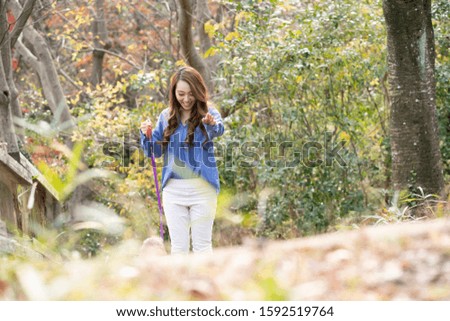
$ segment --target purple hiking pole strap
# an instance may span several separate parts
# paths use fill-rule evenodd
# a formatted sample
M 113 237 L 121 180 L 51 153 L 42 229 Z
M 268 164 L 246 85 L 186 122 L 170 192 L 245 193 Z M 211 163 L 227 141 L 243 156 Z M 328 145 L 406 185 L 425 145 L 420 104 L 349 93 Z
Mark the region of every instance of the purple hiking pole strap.
M 160 236 L 162 240 L 164 240 L 163 219 L 163 210 L 162 206 L 160 193 L 158 180 L 157 173 L 156 163 L 154 155 L 152 150 L 150 155 L 151 157 L 151 163 L 153 171 L 154 180 L 158 204 L 160 220 Z M 148 139 L 150 139 L 152 134 L 152 130 L 151 127 L 148 127 L 146 135 Z

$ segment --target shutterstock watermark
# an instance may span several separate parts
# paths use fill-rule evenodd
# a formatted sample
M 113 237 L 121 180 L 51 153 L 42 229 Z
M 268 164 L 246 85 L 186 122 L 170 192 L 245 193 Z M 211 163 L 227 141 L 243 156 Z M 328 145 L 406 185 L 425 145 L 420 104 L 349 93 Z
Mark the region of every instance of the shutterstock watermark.
M 168 145 L 167 149 L 177 166 L 199 167 L 199 165 L 209 167 L 223 167 L 228 170 L 236 167 L 251 168 L 259 167 L 282 168 L 293 168 L 298 166 L 311 167 L 325 166 L 329 167 L 334 166 L 346 167 L 348 163 L 344 156 L 348 153 L 345 140 L 334 141 L 332 133 L 325 133 L 322 139 L 306 141 L 302 143 L 295 141 L 282 141 L 272 138 L 270 134 L 259 140 L 229 141 L 218 140 L 213 143 L 209 142 L 204 145 L 198 142 L 186 153 L 188 147 L 184 142 L 179 146 Z M 139 142 L 132 139 L 130 135 L 125 135 L 118 141 L 103 142 L 102 151 L 106 158 L 102 165 L 108 167 L 114 164 L 124 167 L 135 166 L 146 167 L 147 158 Z M 157 149 L 161 147 L 153 142 L 152 147 Z M 187 159 L 181 161 L 182 155 L 187 155 Z M 145 148 L 151 148 L 150 141 Z M 213 148 L 215 159 L 211 154 Z

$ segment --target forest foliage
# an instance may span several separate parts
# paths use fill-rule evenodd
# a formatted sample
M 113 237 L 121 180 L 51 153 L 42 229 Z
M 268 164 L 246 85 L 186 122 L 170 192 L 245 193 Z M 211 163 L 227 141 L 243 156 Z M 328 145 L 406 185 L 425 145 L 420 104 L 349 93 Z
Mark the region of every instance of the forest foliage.
M 211 47 L 201 54 L 212 63 L 215 86 L 211 99 L 224 117 L 227 133 L 216 142 L 222 190 L 220 196 L 214 235 L 215 246 L 240 244 L 245 236 L 290 238 L 374 223 L 400 221 L 409 217 L 407 210 L 435 197 L 415 192 L 396 194 L 391 191 L 389 120 L 386 68 L 386 34 L 380 1 L 296 1 L 223 0 L 210 2 L 212 18 L 203 27 L 211 42 Z M 28 125 L 23 149 L 42 170 L 65 199 L 79 182 L 75 181 L 76 172 L 89 170 L 95 178 L 90 185 L 94 202 L 123 219 L 124 229 L 118 234 L 95 228 L 85 228 L 74 247 L 87 257 L 122 239 L 144 239 L 149 233 L 157 233 L 158 211 L 150 165 L 138 147 L 138 125 L 145 118 L 155 119 L 167 105 L 167 92 L 170 74 L 184 63 L 177 38 L 176 15 L 173 2 L 112 0 L 104 2 L 108 34 L 102 82 L 94 86 L 90 83 L 94 44 L 92 29 L 94 0 L 54 1 L 40 8 L 33 22 L 44 33 L 55 59 L 71 112 L 78 125 L 71 135 L 77 146 L 73 153 L 61 147 L 64 137 L 58 130 L 48 131 L 53 119 L 37 80 L 21 60 L 15 74 L 21 94 L 19 98 Z M 450 175 L 450 106 L 449 3 L 444 0 L 433 1 L 433 20 L 436 44 L 437 103 L 446 181 Z M 428 211 L 434 217 L 446 216 L 443 202 Z

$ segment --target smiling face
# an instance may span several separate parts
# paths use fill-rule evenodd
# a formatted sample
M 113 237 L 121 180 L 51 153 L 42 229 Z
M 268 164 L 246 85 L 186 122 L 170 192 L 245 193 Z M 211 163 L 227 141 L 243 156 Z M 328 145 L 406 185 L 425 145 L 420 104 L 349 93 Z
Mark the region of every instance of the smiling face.
M 191 119 L 191 123 L 196 126 L 200 123 L 202 118 L 207 114 L 208 110 L 207 101 L 208 97 L 207 93 L 207 89 L 202 77 L 193 67 L 186 66 L 179 69 L 170 79 L 169 103 L 171 114 L 171 118 L 176 119 L 181 116 L 183 122 L 188 119 Z
M 183 112 L 187 112 L 190 113 L 196 100 L 194 96 L 188 83 L 180 79 L 177 83 L 175 92 L 176 96 L 176 98 L 180 104 Z

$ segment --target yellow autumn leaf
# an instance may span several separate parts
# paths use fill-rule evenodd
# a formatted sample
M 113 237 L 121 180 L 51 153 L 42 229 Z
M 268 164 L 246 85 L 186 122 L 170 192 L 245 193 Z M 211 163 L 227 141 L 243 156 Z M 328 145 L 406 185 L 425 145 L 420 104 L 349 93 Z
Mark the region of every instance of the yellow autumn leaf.
M 214 56 L 217 52 L 217 51 L 214 47 L 210 47 L 204 54 L 204 58 L 209 58 L 207 57 Z
M 236 15 L 235 22 L 235 27 L 237 27 L 240 21 L 240 20 L 244 20 L 251 17 L 253 14 L 251 12 L 241 11 Z
M 206 34 L 207 34 L 209 38 L 213 38 L 214 34 L 217 29 L 217 28 L 213 23 L 212 25 L 211 21 L 207 21 L 204 25 L 204 30 Z
M 77 104 L 79 100 L 79 96 L 75 96 L 74 98 L 70 99 L 70 101 L 72 105 L 76 105 Z
M 239 33 L 236 31 L 232 32 L 228 33 L 228 34 L 225 38 L 226 41 L 230 41 L 234 39 L 234 38 L 238 38 L 239 37 Z
M 176 61 L 175 65 L 179 67 L 186 65 L 185 64 L 185 62 L 181 59 L 177 61 Z

